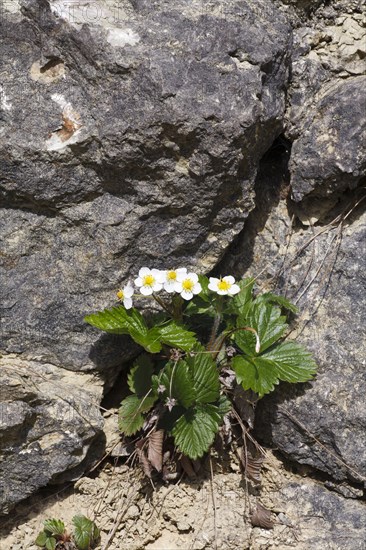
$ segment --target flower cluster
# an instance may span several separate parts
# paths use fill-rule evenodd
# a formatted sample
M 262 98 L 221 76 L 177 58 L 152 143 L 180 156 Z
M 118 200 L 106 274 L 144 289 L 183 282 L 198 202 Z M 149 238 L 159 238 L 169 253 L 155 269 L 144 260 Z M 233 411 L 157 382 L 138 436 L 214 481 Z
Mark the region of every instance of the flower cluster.
M 185 268 L 180 268 L 173 270 L 166 270 L 150 269 L 146 267 L 142 267 L 139 271 L 138 276 L 133 283 L 143 296 L 148 296 L 163 290 L 169 293 L 179 293 L 184 300 L 189 300 L 202 291 L 202 287 L 199 281 L 199 277 L 196 273 L 190 272 Z M 219 279 L 210 276 L 208 289 L 220 295 L 228 295 L 232 296 L 238 293 L 240 289 L 232 276 L 226 276 Z M 132 308 L 132 299 L 134 292 L 134 288 L 130 282 L 116 293 L 118 300 L 122 302 L 126 309 Z

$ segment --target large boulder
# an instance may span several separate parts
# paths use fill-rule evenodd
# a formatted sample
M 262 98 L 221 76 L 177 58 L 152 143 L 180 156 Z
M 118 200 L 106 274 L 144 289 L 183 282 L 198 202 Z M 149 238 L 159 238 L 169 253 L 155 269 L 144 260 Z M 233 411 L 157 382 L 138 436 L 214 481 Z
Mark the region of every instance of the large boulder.
M 24 361 L 10 355 L 0 359 L 0 446 L 1 450 L 0 469 L 0 515 L 8 513 L 14 505 L 47 484 L 76 479 L 98 459 L 103 451 L 104 438 L 103 429 L 103 420 L 99 410 L 99 404 L 102 392 L 102 383 L 90 374 L 72 372 L 47 364 L 42 365 L 38 362 Z
M 291 47 L 291 28 L 269 0 L 237 1 L 209 7 L 195 2 L 134 1 L 114 3 L 24 1 L 5 4 L 2 13 L 0 136 L 2 217 L 2 325 L 0 349 L 15 356 L 5 355 L 1 450 L 3 454 L 2 471 L 5 482 L 1 511 L 8 511 L 17 502 L 48 483 L 76 477 L 94 461 L 103 423 L 97 408 L 102 395 L 101 382 L 94 386 L 87 371 L 101 369 L 106 385 L 114 381 L 119 366 L 136 352 L 122 337 L 102 337 L 82 320 L 85 314 L 113 303 L 114 293 L 123 280 L 135 277 L 140 266 L 186 265 L 201 271 L 211 269 L 240 230 L 253 205 L 253 188 L 259 160 L 282 129 Z M 33 382 L 24 381 L 31 368 Z
M 202 270 L 210 270 L 242 227 L 253 204 L 253 186 L 259 159 L 281 131 L 291 46 L 291 28 L 269 0 L 223 2 L 217 7 L 190 2 L 142 1 L 119 3 L 118 15 L 103 2 L 95 16 L 85 1 L 73 7 L 69 3 L 21 0 L 21 11 L 3 9 L 0 154 L 2 159 L 1 194 L 5 209 L 2 217 L 3 253 L 3 326 L 0 346 L 5 350 L 74 370 L 117 366 L 124 354 L 124 343 L 113 339 L 89 351 L 97 333 L 83 324 L 83 314 L 111 304 L 115 290 L 122 280 L 135 276 L 140 265 L 186 265 Z

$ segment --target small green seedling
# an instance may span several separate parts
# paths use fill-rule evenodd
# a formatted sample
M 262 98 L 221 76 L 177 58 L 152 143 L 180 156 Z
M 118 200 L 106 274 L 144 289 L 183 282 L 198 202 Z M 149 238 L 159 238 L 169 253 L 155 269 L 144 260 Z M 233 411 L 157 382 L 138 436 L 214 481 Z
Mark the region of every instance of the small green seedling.
M 55 519 L 49 519 L 44 522 L 44 529 L 39 534 L 35 542 L 36 545 L 47 550 L 54 550 L 59 549 L 72 550 L 76 549 L 81 550 L 89 550 L 94 547 L 100 536 L 100 532 L 94 522 L 84 516 L 74 516 L 72 520 L 74 527 L 73 533 L 69 534 L 66 530 L 65 525 L 61 520 Z

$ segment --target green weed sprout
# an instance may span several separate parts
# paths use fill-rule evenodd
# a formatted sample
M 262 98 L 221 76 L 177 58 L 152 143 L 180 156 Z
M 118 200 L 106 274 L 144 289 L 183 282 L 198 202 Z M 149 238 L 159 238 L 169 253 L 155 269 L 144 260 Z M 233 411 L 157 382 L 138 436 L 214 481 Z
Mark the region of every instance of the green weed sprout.
M 44 529 L 39 533 L 35 542 L 36 545 L 47 550 L 55 550 L 58 548 L 64 548 L 82 550 L 89 550 L 94 547 L 100 536 L 100 531 L 93 521 L 83 515 L 73 516 L 72 521 L 74 525 L 74 531 L 70 535 L 66 530 L 65 525 L 60 519 L 49 519 L 44 522 Z

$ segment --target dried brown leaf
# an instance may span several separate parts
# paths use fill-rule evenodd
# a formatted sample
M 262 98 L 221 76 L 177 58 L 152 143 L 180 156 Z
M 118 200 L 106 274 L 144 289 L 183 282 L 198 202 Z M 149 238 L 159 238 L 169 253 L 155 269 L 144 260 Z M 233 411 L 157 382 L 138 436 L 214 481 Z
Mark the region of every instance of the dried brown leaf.
M 244 468 L 245 475 L 250 479 L 255 482 L 259 484 L 261 481 L 261 469 L 264 461 L 264 457 L 260 455 L 258 456 L 254 456 L 248 450 L 246 454 L 244 448 L 242 448 L 242 452 L 240 454 L 240 458 Z
M 148 439 L 149 443 L 148 444 L 148 459 L 153 467 L 160 473 L 162 469 L 163 459 L 163 448 L 164 430 L 158 430 L 151 433 Z
M 252 514 L 250 519 L 251 523 L 254 527 L 258 527 L 266 529 L 272 529 L 275 523 L 271 519 L 271 512 L 259 503 L 257 503 L 257 507 L 256 511 Z
M 136 445 L 136 452 L 140 463 L 146 476 L 150 478 L 151 480 L 151 474 L 152 468 L 150 463 L 146 455 L 144 450 L 146 442 L 145 438 L 136 442 L 135 447 Z
M 180 462 L 183 469 L 190 479 L 195 479 L 196 477 L 196 473 L 194 469 L 191 461 L 186 455 L 182 455 L 180 459 Z

